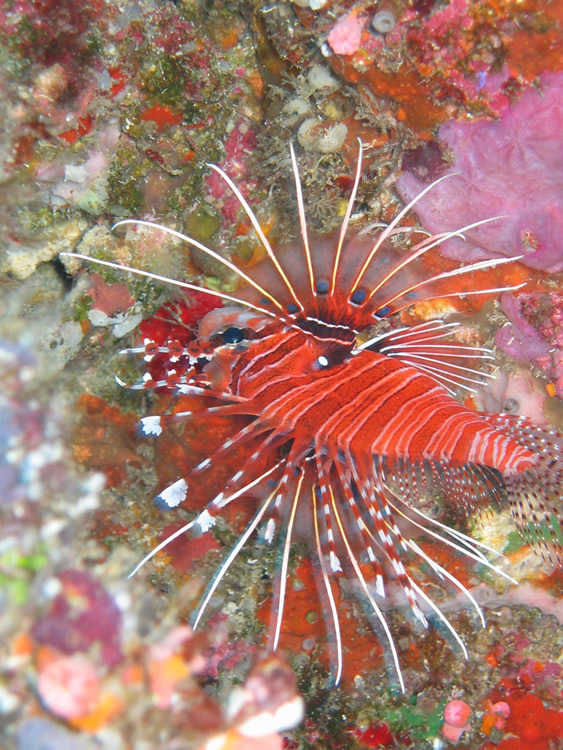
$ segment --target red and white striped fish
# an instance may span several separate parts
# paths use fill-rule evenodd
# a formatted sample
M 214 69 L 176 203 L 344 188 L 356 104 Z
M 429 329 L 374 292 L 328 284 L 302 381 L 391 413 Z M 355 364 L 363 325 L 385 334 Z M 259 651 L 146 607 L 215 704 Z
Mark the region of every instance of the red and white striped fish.
M 192 618 L 198 627 L 218 586 L 251 535 L 258 531 L 266 544 L 280 544 L 281 563 L 275 574 L 269 647 L 277 650 L 282 625 L 291 545 L 296 536 L 307 539 L 331 637 L 335 683 L 341 679 L 344 648 L 333 586 L 345 575 L 353 585 L 376 632 L 386 643 L 401 689 L 405 690 L 397 649 L 385 615 L 385 597 L 391 581 L 402 588 L 414 617 L 427 628 L 429 618 L 450 633 L 467 659 L 467 646 L 420 582 L 419 565 L 463 595 L 484 624 L 483 613 L 469 590 L 451 573 L 426 554 L 416 540 L 424 535 L 512 580 L 485 556 L 496 551 L 424 513 L 421 500 L 431 487 L 440 489 L 445 502 L 468 511 L 508 502 L 519 532 L 546 556 L 561 561 L 560 489 L 562 485 L 561 435 L 521 417 L 473 412 L 455 399 L 456 389 L 472 390 L 487 376 L 469 366 L 476 358 L 492 359 L 490 350 L 448 341 L 457 324 L 434 320 L 407 328 L 391 328 L 367 338 L 361 334 L 383 319 L 421 300 L 463 294 L 454 288 L 457 276 L 501 264 L 508 259 L 482 261 L 424 279 L 416 265 L 426 252 L 451 236 L 459 236 L 470 227 L 424 238 L 405 252 L 395 250 L 389 239 L 413 230 L 399 224 L 416 201 L 406 206 L 375 238 L 366 233 L 348 237 L 350 219 L 361 176 L 361 146 L 354 185 L 339 234 L 313 237 L 308 231 L 296 158 L 291 148 L 301 234 L 300 243 L 275 252 L 241 192 L 220 168 L 212 165 L 238 198 L 265 249 L 268 258 L 246 273 L 203 244 L 174 230 L 142 221 L 118 222 L 155 226 L 179 237 L 236 273 L 244 284 L 230 295 L 103 261 L 94 262 L 222 297 L 233 306 L 215 309 L 202 320 L 198 340 L 186 346 L 175 340 L 160 346 L 151 341 L 126 352 L 143 355 L 148 363 L 156 354 L 169 360 L 168 376 L 157 381 L 148 373 L 133 389 L 167 388 L 201 397 L 202 410 L 141 419 L 143 434 L 157 436 L 173 421 L 208 415 L 247 415 L 250 423 L 232 434 L 218 450 L 159 494 L 157 501 L 170 508 L 180 505 L 189 493 L 192 476 L 210 471 L 227 453 L 248 444 L 246 461 L 194 519 L 149 552 L 132 574 L 176 538 L 190 531 L 209 532 L 222 510 L 250 493 L 259 498 L 255 515 L 221 565 Z M 439 294 L 436 285 L 451 277 L 453 284 L 450 294 Z M 542 523 L 548 538 L 538 532 Z

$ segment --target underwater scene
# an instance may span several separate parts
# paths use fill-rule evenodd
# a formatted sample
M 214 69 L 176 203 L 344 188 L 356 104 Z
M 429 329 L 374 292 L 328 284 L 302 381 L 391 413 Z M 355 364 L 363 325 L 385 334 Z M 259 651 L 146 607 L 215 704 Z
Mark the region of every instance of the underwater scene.
M 0 17 L 0 750 L 452 750 L 560 750 L 563 744 L 563 0 L 3 0 Z

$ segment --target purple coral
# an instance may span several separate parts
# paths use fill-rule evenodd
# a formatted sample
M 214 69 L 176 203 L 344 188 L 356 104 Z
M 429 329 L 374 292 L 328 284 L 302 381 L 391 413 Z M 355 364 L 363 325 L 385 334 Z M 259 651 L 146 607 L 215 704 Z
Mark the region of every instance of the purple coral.
M 519 302 L 509 294 L 505 293 L 501 299 L 502 307 L 511 324 L 503 327 L 496 333 L 496 344 L 509 355 L 522 362 L 531 362 L 536 358 L 545 356 L 549 351 L 549 345 L 539 332 L 525 320 L 521 313 Z
M 563 270 L 563 249 L 560 244 L 563 228 L 563 73 L 544 74 L 541 79 L 542 92 L 530 89 L 514 106 L 506 109 L 499 121 L 449 122 L 441 126 L 438 135 L 441 145 L 450 148 L 454 155 L 454 162 L 447 171 L 452 177 L 439 184 L 417 203 L 416 211 L 424 227 L 431 232 L 453 230 L 482 219 L 501 216 L 498 220 L 468 231 L 465 240 L 452 238 L 442 245 L 443 255 L 465 261 L 504 256 L 524 256 L 522 262 L 531 267 L 556 272 Z M 406 171 L 398 178 L 397 186 L 404 200 L 410 201 L 426 186 L 415 168 L 404 165 Z
M 536 292 L 529 294 L 520 294 L 516 299 L 509 294 L 504 294 L 501 299 L 502 308 L 510 322 L 496 332 L 496 344 L 505 352 L 521 362 L 531 363 L 542 371 L 546 378 L 552 381 L 557 395 L 563 398 L 563 294 L 555 292 Z

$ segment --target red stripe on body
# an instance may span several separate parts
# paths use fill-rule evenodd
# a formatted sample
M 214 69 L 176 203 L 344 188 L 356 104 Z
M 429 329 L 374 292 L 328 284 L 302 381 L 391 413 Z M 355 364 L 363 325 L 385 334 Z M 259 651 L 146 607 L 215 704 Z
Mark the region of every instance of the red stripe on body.
M 335 450 L 340 447 L 354 456 L 375 455 L 393 460 L 403 458 L 421 463 L 425 460 L 483 464 L 502 471 L 522 471 L 535 464 L 535 455 L 490 425 L 485 418 L 461 405 L 430 377 L 413 367 L 374 352 L 365 351 L 325 371 L 299 373 L 299 365 L 310 353 L 306 343 L 297 333 L 289 332 L 272 347 L 260 347 L 238 370 L 240 394 L 256 401 L 256 412 L 276 429 L 286 432 L 305 448 L 314 440 Z

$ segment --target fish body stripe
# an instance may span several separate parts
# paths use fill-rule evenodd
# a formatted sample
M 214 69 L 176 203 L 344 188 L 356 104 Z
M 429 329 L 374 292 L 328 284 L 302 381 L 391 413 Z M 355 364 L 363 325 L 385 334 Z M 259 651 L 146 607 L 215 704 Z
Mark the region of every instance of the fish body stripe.
M 278 415 L 291 423 L 293 428 L 301 430 L 313 420 L 317 419 L 314 434 L 326 434 L 322 420 L 327 413 L 331 414 L 330 405 L 335 406 L 339 414 L 342 410 L 341 403 L 345 404 L 351 399 L 355 399 L 359 393 L 363 393 L 363 374 L 369 374 L 372 369 L 371 363 L 368 363 L 356 373 L 357 377 L 345 379 L 337 375 L 331 374 L 325 378 L 315 378 L 296 390 L 297 392 L 290 391 L 285 399 L 279 399 L 273 414 Z
M 480 415 L 470 411 L 450 397 L 434 379 L 411 366 L 373 352 L 365 352 L 325 371 L 284 374 L 284 367 L 310 355 L 309 344 L 296 332 L 289 331 L 278 339 L 273 346 L 255 353 L 238 371 L 241 395 L 250 396 L 261 404 L 260 414 L 273 426 L 305 436 L 322 445 L 350 448 L 353 455 L 365 451 L 394 460 L 407 457 L 412 461 L 447 460 L 460 464 L 469 462 L 488 465 L 502 472 L 523 465 L 533 465 L 534 457 L 532 453 L 496 430 Z
M 358 390 L 358 395 L 348 403 L 344 404 L 340 409 L 334 411 L 322 425 L 321 432 L 324 440 L 328 443 L 332 442 L 341 447 L 349 444 L 351 437 L 371 416 L 370 405 L 372 399 L 377 397 L 377 393 L 385 393 L 391 398 L 393 394 L 394 376 L 395 372 L 388 372 L 374 380 L 369 386 L 362 385 Z

